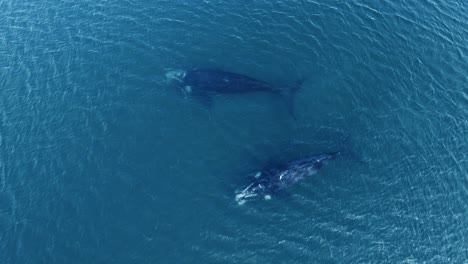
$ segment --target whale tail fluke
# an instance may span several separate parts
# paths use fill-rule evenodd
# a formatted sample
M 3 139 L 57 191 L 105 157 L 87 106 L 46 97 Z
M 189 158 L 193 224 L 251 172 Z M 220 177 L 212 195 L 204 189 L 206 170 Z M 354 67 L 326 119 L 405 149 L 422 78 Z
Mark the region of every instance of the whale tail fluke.
M 295 111 L 294 110 L 294 96 L 297 92 L 302 86 L 305 81 L 305 79 L 300 79 L 294 84 L 296 85 L 285 87 L 286 88 L 280 90 L 280 92 L 286 105 L 288 111 L 291 116 L 295 119 L 296 119 Z
M 330 155 L 330 159 L 334 159 L 341 155 L 342 155 L 343 152 L 341 151 L 337 151 L 333 152 L 326 153 L 329 157 Z

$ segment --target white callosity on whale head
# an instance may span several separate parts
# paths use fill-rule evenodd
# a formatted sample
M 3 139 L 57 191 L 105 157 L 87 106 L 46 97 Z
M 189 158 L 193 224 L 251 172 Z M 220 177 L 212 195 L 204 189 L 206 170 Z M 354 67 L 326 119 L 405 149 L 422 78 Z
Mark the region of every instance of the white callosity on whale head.
M 165 75 L 168 82 L 173 81 L 183 82 L 184 79 L 186 75 L 186 71 L 182 70 L 171 70 L 167 72 L 166 73 Z
M 253 193 L 238 193 L 237 195 L 236 193 L 235 199 L 238 204 L 239 205 L 240 205 L 244 204 L 247 200 L 249 198 L 257 196 L 257 194 Z
M 279 177 L 279 180 L 282 180 L 284 175 L 286 174 L 286 172 L 282 172 Z
M 188 93 L 192 92 L 192 86 L 184 86 L 184 92 Z
M 245 188 L 240 191 L 237 191 L 235 197 L 235 201 L 240 205 L 244 204 L 247 200 L 248 199 L 257 196 L 257 193 L 253 192 L 252 193 L 249 189 L 255 184 L 252 183 Z

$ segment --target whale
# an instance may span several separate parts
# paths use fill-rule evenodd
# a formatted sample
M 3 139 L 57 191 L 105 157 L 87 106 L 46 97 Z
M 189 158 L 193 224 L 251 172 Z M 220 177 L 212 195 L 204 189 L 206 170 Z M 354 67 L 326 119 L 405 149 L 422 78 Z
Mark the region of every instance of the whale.
M 252 77 L 237 73 L 222 70 L 205 68 L 194 68 L 187 70 L 176 69 L 168 71 L 165 75 L 168 82 L 177 86 L 186 94 L 190 94 L 199 100 L 206 107 L 211 108 L 213 104 L 213 96 L 217 94 L 243 94 L 257 92 L 264 92 L 278 94 L 283 98 L 287 106 L 289 112 L 294 118 L 293 103 L 293 95 L 302 85 L 304 81 L 302 78 L 293 85 L 282 87 L 276 86 L 264 81 L 256 79 Z
M 235 191 L 235 200 L 240 206 L 248 201 L 258 199 L 270 200 L 273 195 L 286 190 L 297 184 L 304 179 L 317 173 L 322 166 L 331 160 L 336 158 L 342 152 L 332 152 L 315 155 L 310 155 L 301 159 L 293 160 L 285 164 L 269 166 L 261 170 L 250 175 L 252 179 L 249 183 L 240 188 Z

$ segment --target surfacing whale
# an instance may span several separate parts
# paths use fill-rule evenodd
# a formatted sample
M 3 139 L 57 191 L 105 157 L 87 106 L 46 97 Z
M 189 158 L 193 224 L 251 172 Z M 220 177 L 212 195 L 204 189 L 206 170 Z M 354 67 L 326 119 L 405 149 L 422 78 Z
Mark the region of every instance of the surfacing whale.
M 205 106 L 210 107 L 213 105 L 213 95 L 218 94 L 240 94 L 256 92 L 267 92 L 281 95 L 286 103 L 289 113 L 294 116 L 292 99 L 294 93 L 301 87 L 303 80 L 299 81 L 295 84 L 291 86 L 282 88 L 278 87 L 266 82 L 241 74 L 214 69 L 200 69 L 196 68 L 189 70 L 171 70 L 166 73 L 166 77 L 169 82 L 177 84 L 181 88 L 184 93 L 189 94 L 200 100 Z
M 333 159 L 338 156 L 341 152 L 335 152 L 317 155 L 314 155 L 304 158 L 292 161 L 282 166 L 278 166 L 268 167 L 256 173 L 250 183 L 239 189 L 235 193 L 235 201 L 240 205 L 244 204 L 246 201 L 254 199 L 262 198 L 266 200 L 270 200 L 273 194 L 289 188 L 309 176 L 316 174 L 319 169 L 329 160 Z

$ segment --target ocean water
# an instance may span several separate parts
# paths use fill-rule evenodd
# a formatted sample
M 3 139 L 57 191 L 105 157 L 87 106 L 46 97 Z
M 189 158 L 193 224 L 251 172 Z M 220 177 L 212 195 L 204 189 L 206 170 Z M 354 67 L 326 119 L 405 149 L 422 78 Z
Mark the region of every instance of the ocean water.
M 372 1 L 368 0 L 334 1 L 284 0 L 234 1 L 163 0 L 153 1 L 115 0 L 52 1 L 0 0 L 0 263 L 127 263 L 468 263 L 468 5 L 466 1 Z M 239 73 L 283 86 L 305 77 L 306 81 L 295 97 L 296 121 L 289 116 L 280 97 L 261 93 L 236 96 L 218 96 L 211 110 L 167 84 L 164 75 L 167 70 L 206 66 Z M 303 155 L 344 149 L 354 153 L 329 163 L 319 173 L 269 201 L 258 201 L 239 206 L 234 201 L 234 190 L 246 183 L 246 175 L 273 161 L 286 161 Z

